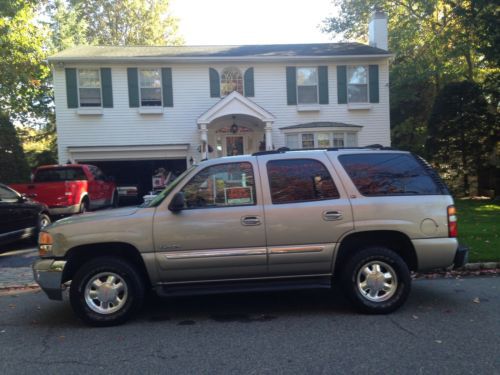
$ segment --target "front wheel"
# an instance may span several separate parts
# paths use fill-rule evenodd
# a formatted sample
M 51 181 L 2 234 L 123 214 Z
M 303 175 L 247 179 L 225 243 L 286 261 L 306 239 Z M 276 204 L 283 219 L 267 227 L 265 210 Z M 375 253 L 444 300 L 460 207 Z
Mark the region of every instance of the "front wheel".
M 342 286 L 345 293 L 358 309 L 366 313 L 379 314 L 389 313 L 400 307 L 406 300 L 409 294 L 411 287 L 411 279 L 408 267 L 402 258 L 396 252 L 384 247 L 371 247 L 362 250 L 349 259 L 344 268 L 342 274 Z
M 74 311 L 85 323 L 95 326 L 109 326 L 124 323 L 142 306 L 144 295 L 144 284 L 139 274 L 131 264 L 119 258 L 99 257 L 86 263 L 78 270 L 73 278 L 70 289 L 70 302 Z

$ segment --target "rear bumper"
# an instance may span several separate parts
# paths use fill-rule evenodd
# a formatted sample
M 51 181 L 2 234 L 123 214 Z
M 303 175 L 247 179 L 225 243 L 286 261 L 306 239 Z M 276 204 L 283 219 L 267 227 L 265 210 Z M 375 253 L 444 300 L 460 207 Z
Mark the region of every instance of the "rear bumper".
M 463 267 L 468 261 L 469 252 L 469 248 L 465 246 L 461 245 L 459 245 L 456 251 L 455 257 L 454 259 L 454 263 L 453 263 L 455 268 Z
M 80 205 L 75 205 L 60 207 L 49 207 L 49 214 L 52 215 L 68 215 L 75 214 L 79 213 L 80 209 Z
M 64 268 L 66 264 L 66 261 L 50 259 L 38 259 L 33 265 L 34 279 L 40 286 L 50 299 L 57 300 L 62 300 L 62 292 L 64 288 L 62 285 L 62 277 Z

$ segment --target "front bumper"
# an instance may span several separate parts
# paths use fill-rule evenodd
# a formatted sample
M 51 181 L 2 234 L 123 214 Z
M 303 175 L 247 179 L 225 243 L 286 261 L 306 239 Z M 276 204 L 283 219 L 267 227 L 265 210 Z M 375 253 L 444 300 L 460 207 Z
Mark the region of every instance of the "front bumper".
M 62 277 L 64 268 L 67 261 L 50 259 L 38 259 L 33 265 L 34 279 L 40 286 L 50 299 L 57 300 L 62 300 L 62 292 L 64 288 L 62 284 Z
M 456 252 L 454 260 L 454 268 L 456 268 L 463 267 L 468 261 L 469 252 L 469 248 L 468 247 L 463 245 L 459 245 Z

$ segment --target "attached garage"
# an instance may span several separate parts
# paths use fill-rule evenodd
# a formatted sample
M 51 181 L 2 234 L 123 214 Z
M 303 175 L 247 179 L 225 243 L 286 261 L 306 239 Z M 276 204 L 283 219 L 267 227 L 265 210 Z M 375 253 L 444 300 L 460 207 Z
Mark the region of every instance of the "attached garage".
M 68 153 L 72 162 L 96 165 L 107 175 L 114 177 L 121 194 L 121 202 L 133 204 L 141 202 L 143 196 L 152 190 L 152 176 L 160 170 L 167 174 L 178 175 L 186 169 L 189 162 L 187 158 L 188 144 L 178 144 L 176 145 L 155 145 L 133 146 L 99 146 L 77 147 L 68 147 Z M 127 197 L 127 190 L 137 188 L 137 199 L 133 194 Z

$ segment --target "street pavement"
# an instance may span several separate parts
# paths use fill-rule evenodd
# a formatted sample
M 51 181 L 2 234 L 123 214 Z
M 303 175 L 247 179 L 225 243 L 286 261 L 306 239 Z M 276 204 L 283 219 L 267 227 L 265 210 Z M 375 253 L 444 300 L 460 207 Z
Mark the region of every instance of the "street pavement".
M 160 299 L 151 297 L 137 317 L 123 326 L 106 328 L 91 328 L 84 325 L 74 316 L 68 302 L 49 301 L 41 291 L 0 292 L 0 374 L 157 374 L 341 374 L 345 373 L 396 374 L 500 374 L 500 277 L 484 277 L 415 279 L 408 303 L 391 315 L 375 316 L 357 314 L 338 293 L 322 290 L 185 297 Z M 20 266 L 26 259 L 17 261 Z
M 13 287 L 18 287 L 33 286 L 37 284 L 34 281 L 31 266 L 34 261 L 38 256 L 38 252 L 36 247 L 33 242 L 28 240 L 0 246 L 0 290 Z

